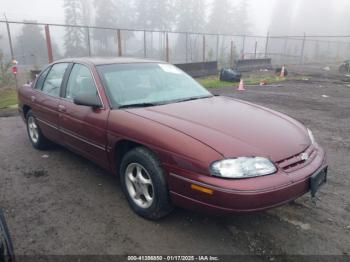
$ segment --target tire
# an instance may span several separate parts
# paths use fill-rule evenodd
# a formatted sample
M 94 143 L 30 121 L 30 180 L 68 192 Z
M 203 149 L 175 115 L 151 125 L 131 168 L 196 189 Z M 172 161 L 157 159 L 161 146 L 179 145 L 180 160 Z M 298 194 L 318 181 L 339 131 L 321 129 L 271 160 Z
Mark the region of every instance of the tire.
M 124 193 L 133 211 L 139 215 L 147 219 L 154 220 L 161 218 L 167 215 L 172 211 L 173 207 L 170 200 L 169 193 L 165 177 L 165 173 L 161 166 L 159 161 L 151 151 L 143 147 L 138 147 L 129 151 L 124 157 L 120 166 L 120 182 Z M 129 178 L 132 177 L 134 181 Z
M 26 120 L 27 132 L 29 139 L 34 148 L 42 150 L 42 149 L 46 149 L 49 146 L 50 142 L 42 133 L 36 119 L 31 110 L 29 110 L 26 116 Z

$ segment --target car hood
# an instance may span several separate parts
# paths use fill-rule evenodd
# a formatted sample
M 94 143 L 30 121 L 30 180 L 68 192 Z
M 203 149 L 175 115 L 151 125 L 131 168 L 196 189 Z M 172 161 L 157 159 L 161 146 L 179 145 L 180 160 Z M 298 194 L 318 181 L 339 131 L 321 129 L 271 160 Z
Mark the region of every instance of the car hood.
M 281 113 L 250 103 L 226 97 L 212 97 L 203 99 L 144 108 L 126 109 L 129 112 L 162 124 L 179 131 L 198 140 L 217 151 L 225 157 L 252 156 L 264 156 L 276 161 L 284 159 L 302 152 L 310 145 L 310 141 L 306 128 L 297 121 Z

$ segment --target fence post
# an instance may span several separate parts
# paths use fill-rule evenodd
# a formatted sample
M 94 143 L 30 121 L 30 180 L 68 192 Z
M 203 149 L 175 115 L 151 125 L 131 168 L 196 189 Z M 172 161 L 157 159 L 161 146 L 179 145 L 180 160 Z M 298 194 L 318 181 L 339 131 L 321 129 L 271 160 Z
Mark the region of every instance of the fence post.
M 269 33 L 268 31 L 266 37 L 265 50 L 265 54 L 264 55 L 266 59 L 267 57 L 268 52 L 269 38 Z
M 186 63 L 188 63 L 188 34 L 186 31 L 185 38 L 185 43 L 186 41 L 185 46 L 185 50 L 186 48 L 185 53 L 186 59 Z
M 340 53 L 340 48 L 341 42 L 338 41 L 337 46 L 337 53 L 336 58 L 338 61 Z
M 241 59 L 242 59 L 246 58 L 244 56 L 245 49 L 245 45 L 246 35 L 244 35 L 243 38 L 242 46 L 241 55 Z
M 304 62 L 304 51 L 306 36 L 304 32 L 303 41 L 302 39 L 302 44 L 300 56 L 300 64 L 303 64 Z
M 202 39 L 203 45 L 203 46 L 202 50 L 203 48 L 202 52 L 203 51 L 202 55 L 202 59 L 204 63 L 205 62 L 206 50 L 206 43 L 205 34 L 203 34 L 203 41 Z
M 146 43 L 146 30 L 144 30 L 144 37 L 143 42 L 144 40 L 144 47 L 143 45 L 144 49 L 144 58 L 148 57 L 147 56 L 146 49 L 147 48 Z
M 49 25 L 45 25 L 45 33 L 47 48 L 48 55 L 48 59 L 49 63 L 52 63 L 53 61 L 53 53 L 52 49 L 51 40 L 50 34 Z
M 118 49 L 118 56 L 121 57 L 122 55 L 122 43 L 121 34 L 121 30 L 119 29 L 117 29 L 117 33 Z
M 216 59 L 218 62 L 219 58 L 219 34 L 217 34 L 216 45 Z
M 86 27 L 87 40 L 88 54 L 90 57 L 91 55 L 91 49 L 90 36 L 90 32 L 89 27 Z
M 233 55 L 234 51 L 234 44 L 233 40 L 231 40 L 231 44 L 230 55 L 230 67 L 233 68 L 233 59 L 234 53 Z
M 258 43 L 259 42 L 255 41 L 254 55 L 255 60 L 257 57 L 257 47 Z
M 164 33 L 166 34 L 166 62 L 169 62 L 170 61 L 169 50 L 169 43 L 168 32 Z
M 287 53 L 288 39 L 288 37 L 286 37 L 285 40 L 283 52 L 282 56 L 284 57 L 282 58 L 286 57 Z

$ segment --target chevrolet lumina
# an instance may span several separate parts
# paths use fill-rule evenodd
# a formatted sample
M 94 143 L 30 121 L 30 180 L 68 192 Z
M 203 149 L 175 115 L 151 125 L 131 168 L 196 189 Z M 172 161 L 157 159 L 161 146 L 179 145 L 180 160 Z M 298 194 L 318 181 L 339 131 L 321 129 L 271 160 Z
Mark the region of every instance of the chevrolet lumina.
M 326 181 L 327 167 L 325 152 L 316 142 L 311 131 L 299 122 L 286 115 L 252 103 L 222 96 L 214 96 L 188 75 L 173 65 L 164 62 L 127 58 L 81 58 L 60 60 L 46 67 L 31 85 L 22 86 L 19 90 L 19 109 L 26 124 L 30 142 L 36 149 L 44 149 L 52 142 L 59 144 L 93 161 L 105 169 L 119 176 L 122 189 L 132 209 L 138 214 L 149 219 L 156 219 L 165 216 L 176 206 L 216 214 L 259 211 L 285 204 L 309 192 L 314 196 L 319 187 Z

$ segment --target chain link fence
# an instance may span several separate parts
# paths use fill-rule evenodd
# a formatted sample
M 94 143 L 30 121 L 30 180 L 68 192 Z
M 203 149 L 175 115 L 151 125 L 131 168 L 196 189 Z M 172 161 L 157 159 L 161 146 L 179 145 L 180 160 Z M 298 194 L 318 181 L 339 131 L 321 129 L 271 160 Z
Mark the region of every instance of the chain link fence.
M 18 60 L 18 77 L 21 85 L 27 79 L 29 70 L 37 70 L 52 61 L 67 57 L 92 56 L 122 56 L 157 59 L 167 61 L 171 63 L 187 63 L 213 61 L 218 61 L 219 67 L 232 67 L 237 59 L 271 58 L 273 64 L 279 65 L 284 64 L 320 64 L 337 63 L 350 58 L 350 36 L 281 36 L 223 35 L 199 33 L 137 30 L 57 24 L 45 24 L 33 22 L 0 21 L 0 49 L 3 55 L 2 60 Z

